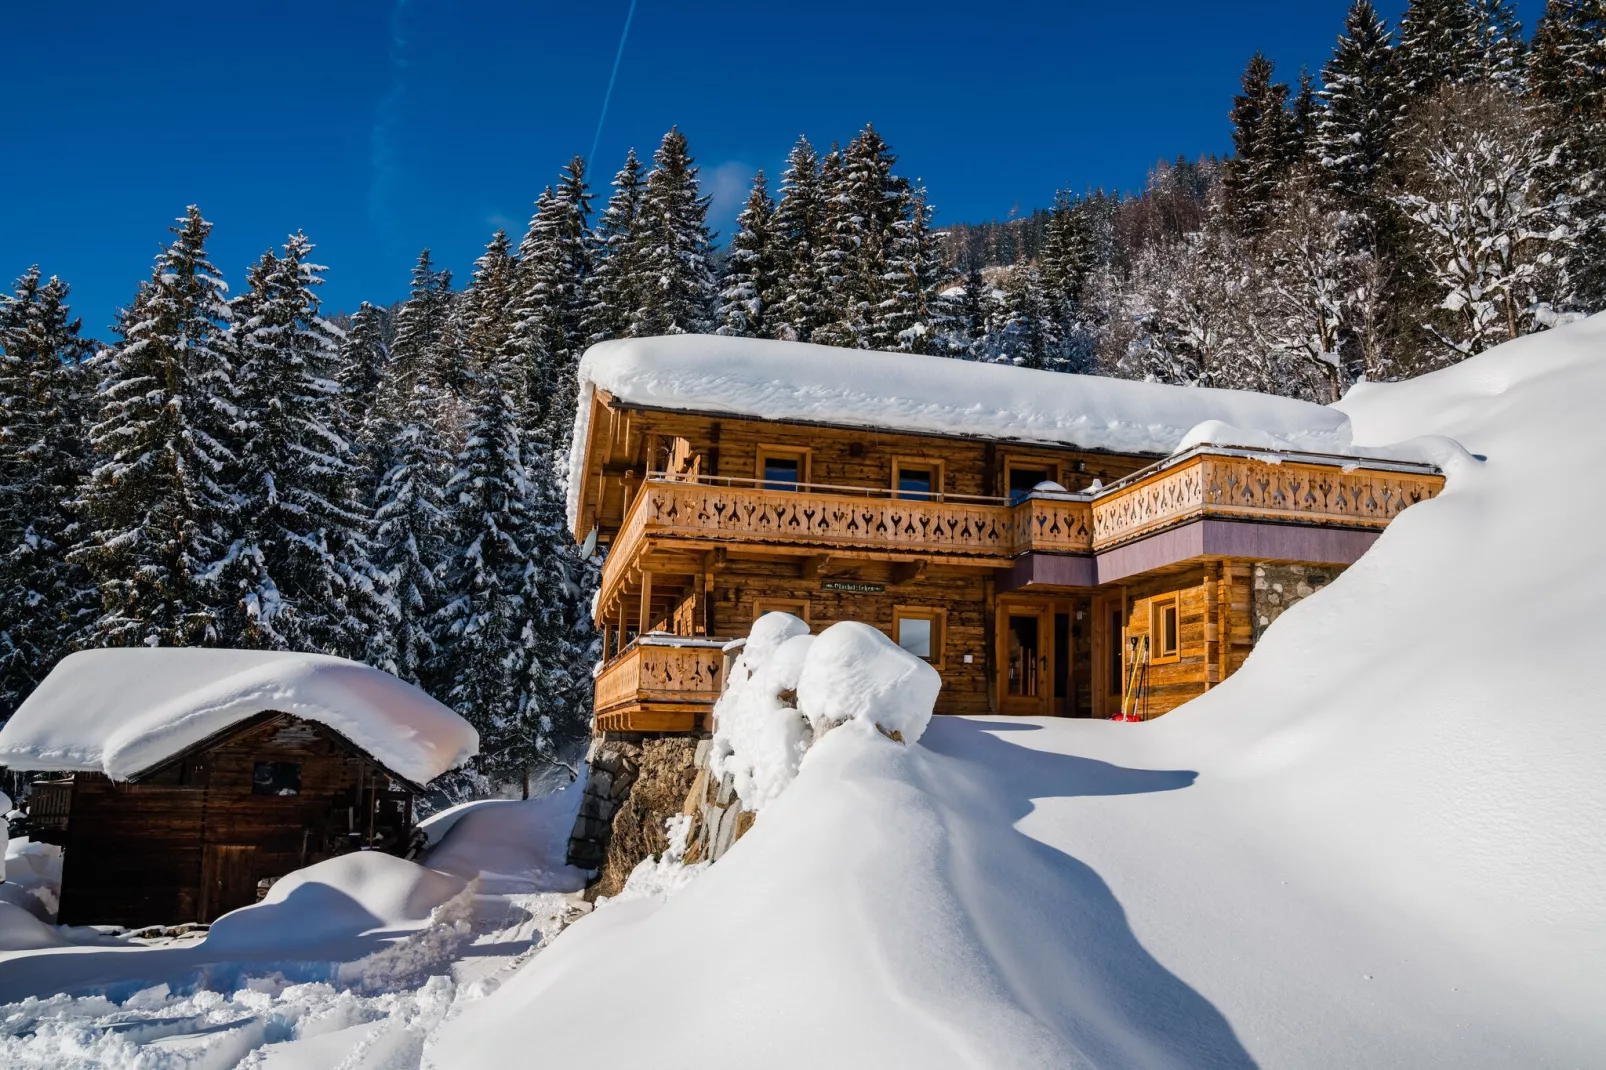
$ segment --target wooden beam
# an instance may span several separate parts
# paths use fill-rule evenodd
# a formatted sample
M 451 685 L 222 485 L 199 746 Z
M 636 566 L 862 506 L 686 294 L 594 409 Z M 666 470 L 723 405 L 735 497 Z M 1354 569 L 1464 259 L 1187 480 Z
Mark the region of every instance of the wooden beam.
M 799 577 L 803 579 L 812 579 L 820 577 L 829 567 L 833 560 L 831 554 L 818 554 L 804 559 L 799 566 Z
M 704 571 L 711 574 L 722 570 L 727 566 L 729 558 L 728 549 L 723 546 L 719 546 L 705 552 L 703 556 L 703 565 Z
M 652 572 L 643 572 L 641 576 L 641 584 L 638 617 L 638 635 L 645 635 L 649 629 L 652 606 Z
M 894 564 L 891 571 L 891 584 L 895 586 L 902 585 L 918 579 L 925 574 L 929 562 L 923 558 L 913 561 Z

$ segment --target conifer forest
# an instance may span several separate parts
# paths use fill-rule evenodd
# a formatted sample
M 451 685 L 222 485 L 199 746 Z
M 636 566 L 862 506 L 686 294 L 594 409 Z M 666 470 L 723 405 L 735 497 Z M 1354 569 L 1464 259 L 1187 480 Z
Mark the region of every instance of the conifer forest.
M 469 278 L 454 278 L 421 253 L 404 302 L 324 310 L 314 237 L 297 233 L 229 281 L 209 261 L 210 221 L 192 205 L 104 338 L 93 339 L 71 311 L 68 282 L 28 268 L 0 300 L 0 720 L 7 716 L 67 651 L 94 646 L 199 645 L 326 652 L 368 662 L 425 688 L 480 730 L 479 783 L 516 784 L 543 766 L 565 764 L 586 732 L 598 644 L 589 619 L 599 562 L 568 533 L 564 507 L 577 360 L 596 340 L 686 332 L 773 338 L 1336 401 L 1356 381 L 1407 378 L 1606 307 L 1606 8 L 1596 0 L 1550 0 L 1530 39 L 1504 0 L 1413 0 L 1396 26 L 1354 0 L 1325 68 L 1289 76 L 1256 53 L 1231 104 L 1232 155 L 1158 164 L 1142 191 L 1062 190 L 1050 205 L 1011 221 L 939 226 L 926 190 L 897 173 L 897 157 L 874 125 L 829 148 L 800 137 L 778 176 L 757 175 L 732 235 L 713 235 L 687 135 L 671 128 L 648 160 L 631 153 L 607 180 L 577 156 L 538 197 L 526 232 L 491 234 Z

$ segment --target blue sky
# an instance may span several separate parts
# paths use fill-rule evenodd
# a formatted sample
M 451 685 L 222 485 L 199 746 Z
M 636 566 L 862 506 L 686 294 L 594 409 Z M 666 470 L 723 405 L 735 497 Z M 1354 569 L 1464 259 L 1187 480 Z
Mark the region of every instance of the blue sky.
M 214 225 L 213 258 L 234 286 L 256 254 L 302 227 L 330 269 L 323 296 L 330 311 L 401 298 L 417 251 L 426 245 L 463 279 L 494 228 L 521 234 L 535 198 L 567 159 L 590 148 L 630 0 L 559 5 L 545 0 L 277 0 L 272 4 L 159 5 L 57 1 L 7 10 L 0 62 L 11 90 L 0 114 L 0 273 L 8 282 L 34 263 L 70 282 L 88 332 L 104 337 L 115 308 L 128 300 L 185 204 L 197 202 Z M 777 173 L 799 132 L 823 147 L 873 121 L 901 157 L 900 171 L 925 182 L 941 222 L 985 220 L 1048 203 L 1057 187 L 1137 188 L 1155 159 L 1229 149 L 1228 107 L 1246 59 L 1259 47 L 1291 81 L 1303 64 L 1318 72 L 1340 30 L 1347 0 L 1249 0 L 1229 5 L 1151 0 L 1143 4 L 828 0 L 786 5 L 692 0 L 638 0 L 591 179 L 599 199 L 630 145 L 647 157 L 671 123 L 685 130 L 713 200 L 713 225 L 726 233 L 755 168 Z M 1530 31 L 1541 2 L 1522 0 L 1518 9 Z M 1392 18 L 1404 0 L 1380 5 Z

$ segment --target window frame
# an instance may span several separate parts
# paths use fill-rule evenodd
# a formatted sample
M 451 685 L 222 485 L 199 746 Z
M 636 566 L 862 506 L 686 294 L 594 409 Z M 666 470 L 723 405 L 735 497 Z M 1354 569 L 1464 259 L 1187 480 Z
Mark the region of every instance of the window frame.
M 945 461 L 938 458 L 909 455 L 893 457 L 890 490 L 894 500 L 913 501 L 941 501 L 945 498 L 944 490 L 946 479 Z M 915 497 L 911 491 L 907 497 L 900 489 L 901 474 L 905 469 L 930 471 L 932 490 L 925 497 Z
M 1174 663 L 1180 659 L 1182 645 L 1180 607 L 1180 595 L 1175 593 L 1151 598 L 1149 604 L 1150 646 L 1150 661 L 1154 664 Z M 1164 614 L 1168 610 L 1175 614 L 1175 647 L 1169 651 L 1164 650 Z
M 1046 475 L 1046 481 L 1061 482 L 1062 466 L 1058 460 L 1040 459 L 1013 455 L 1005 457 L 1003 481 L 1003 497 L 1013 505 L 1020 503 L 1014 499 L 1011 491 L 1012 473 L 1016 470 L 1034 470 L 1043 471 Z
M 254 797 L 269 798 L 296 798 L 301 794 L 303 777 L 304 762 L 276 760 L 270 759 L 253 759 L 252 789 L 251 793 Z M 294 770 L 295 787 L 293 791 L 288 793 L 281 791 L 257 791 L 257 771 L 264 767 L 272 767 L 274 771 L 272 783 L 278 779 L 281 770 L 287 767 Z
M 780 492 L 797 492 L 812 483 L 812 449 L 807 447 L 788 446 L 776 444 L 760 444 L 757 448 L 755 460 L 755 478 L 757 487 L 762 490 L 780 490 Z M 799 477 L 797 486 L 791 491 L 785 491 L 777 487 L 771 487 L 765 473 L 766 461 L 770 458 L 797 460 L 798 464 Z
M 768 612 L 785 612 L 797 617 L 812 626 L 809 600 L 805 598 L 764 597 L 755 599 L 753 604 L 752 623 Z
M 928 620 L 932 626 L 932 657 L 921 659 L 940 671 L 944 666 L 947 631 L 948 609 L 941 607 L 902 605 L 894 605 L 891 634 L 892 641 L 903 649 L 900 639 L 901 622 L 906 619 Z

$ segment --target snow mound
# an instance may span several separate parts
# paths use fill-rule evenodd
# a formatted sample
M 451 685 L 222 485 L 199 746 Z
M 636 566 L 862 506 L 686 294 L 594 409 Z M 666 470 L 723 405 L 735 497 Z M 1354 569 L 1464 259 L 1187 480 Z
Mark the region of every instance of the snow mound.
M 579 366 L 579 401 L 573 440 L 578 446 L 586 442 L 593 395 L 602 389 L 624 404 L 767 419 L 882 428 L 918 433 L 965 436 L 1163 456 L 1170 454 L 1188 430 L 1207 420 L 1256 429 L 1308 452 L 1343 454 L 1351 450 L 1350 428 L 1343 412 L 1306 402 L 1245 391 L 1193 388 L 1035 370 L 920 355 L 846 349 L 804 343 L 698 335 L 604 341 L 588 349 Z M 571 528 L 577 516 L 585 449 L 572 450 L 568 508 Z
M 51 926 L 37 917 L 27 906 L 12 901 L 4 895 L 0 895 L 0 951 L 32 950 L 64 946 L 70 943 Z M 7 886 L 0 886 L 2 891 Z
M 583 785 L 576 783 L 557 793 L 526 800 L 478 800 L 434 815 L 419 826 L 437 843 L 427 857 L 428 866 L 465 881 L 479 880 L 487 893 L 575 892 L 584 889 L 587 873 L 567 865 L 564 854 L 575 821 Z
M 852 720 L 864 721 L 910 744 L 919 740 L 930 720 L 941 685 L 940 675 L 929 664 L 898 646 L 880 630 L 859 622 L 841 622 L 825 630 L 809 650 L 797 683 L 798 704 L 818 733 Z
M 380 670 L 338 657 L 296 653 L 196 648 L 129 648 L 80 651 L 63 658 L 0 730 L 0 765 L 19 770 L 92 770 L 123 781 L 246 719 L 270 709 L 325 724 L 404 778 L 421 785 L 478 753 L 478 733 L 461 717 L 420 690 Z
M 381 852 L 359 851 L 333 858 L 290 873 L 275 883 L 262 901 L 228 913 L 213 923 L 205 941 L 209 949 L 230 951 L 265 948 L 280 945 L 296 947 L 340 940 L 373 931 L 419 928 L 429 923 L 432 911 L 464 891 L 465 881 Z
M 728 685 L 714 710 L 715 730 L 710 756 L 710 769 L 715 777 L 729 776 L 745 810 L 762 810 L 793 782 L 810 747 L 833 728 L 857 719 L 907 743 L 916 742 L 929 723 L 941 682 L 936 670 L 896 645 L 877 629 L 855 622 L 839 622 L 817 637 L 808 634 L 808 624 L 791 615 L 771 612 L 759 618 L 732 668 Z

